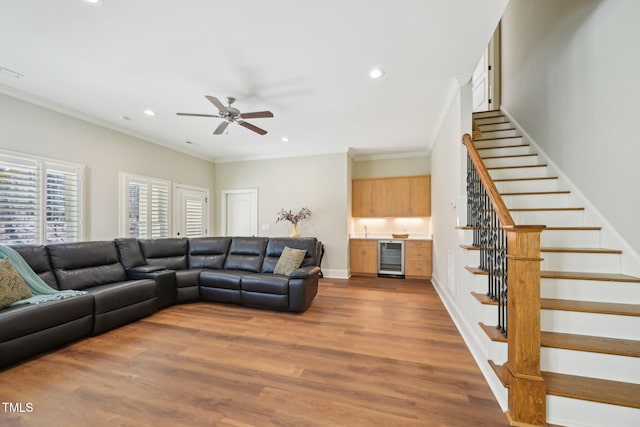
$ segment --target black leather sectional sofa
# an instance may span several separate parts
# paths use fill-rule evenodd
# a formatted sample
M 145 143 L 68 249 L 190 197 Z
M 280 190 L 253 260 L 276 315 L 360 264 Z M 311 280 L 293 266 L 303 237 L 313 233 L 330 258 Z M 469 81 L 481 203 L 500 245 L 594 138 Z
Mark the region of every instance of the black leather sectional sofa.
M 73 289 L 88 291 L 85 295 L 33 305 L 10 306 L 0 310 L 0 368 L 80 338 L 101 333 L 149 315 L 160 309 L 178 303 L 205 301 L 230 303 L 295 312 L 304 312 L 311 304 L 317 292 L 322 244 L 314 238 L 204 237 L 203 238 L 131 239 L 54 244 L 44 246 L 22 245 L 13 247 L 48 285 L 59 290 Z M 288 276 L 273 273 L 284 247 L 307 250 L 300 267 Z

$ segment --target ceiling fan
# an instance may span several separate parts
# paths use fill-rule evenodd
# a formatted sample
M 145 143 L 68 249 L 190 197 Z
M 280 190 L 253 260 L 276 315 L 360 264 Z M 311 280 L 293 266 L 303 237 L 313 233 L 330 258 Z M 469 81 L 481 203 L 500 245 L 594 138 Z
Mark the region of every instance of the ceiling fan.
M 224 106 L 216 97 L 205 95 L 206 99 L 210 101 L 219 111 L 219 115 L 188 113 L 176 113 L 178 116 L 210 117 L 221 118 L 225 120 L 216 128 L 216 130 L 212 133 L 216 135 L 222 134 L 230 123 L 236 123 L 248 129 L 261 135 L 265 135 L 267 131 L 243 120 L 243 119 L 264 118 L 274 117 L 272 112 L 268 111 L 253 112 L 247 113 L 241 113 L 237 108 L 230 106 L 237 100 L 231 96 L 226 98 L 228 105 Z

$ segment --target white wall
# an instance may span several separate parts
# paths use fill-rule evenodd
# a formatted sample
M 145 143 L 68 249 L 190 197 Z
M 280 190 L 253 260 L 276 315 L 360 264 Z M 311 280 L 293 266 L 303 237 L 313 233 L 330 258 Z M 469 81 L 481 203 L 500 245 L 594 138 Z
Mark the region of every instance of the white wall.
M 515 119 L 567 177 L 585 196 L 636 252 L 640 252 L 640 229 L 636 222 L 640 201 L 637 194 L 640 180 L 640 147 L 636 130 L 640 109 L 637 104 L 640 97 L 640 54 L 638 56 L 640 4 L 637 0 L 536 0 L 511 0 L 502 21 L 502 101 L 504 110 Z
M 84 240 L 109 240 L 118 236 L 118 189 L 119 171 L 154 177 L 209 189 L 213 195 L 215 166 L 209 162 L 181 153 L 72 117 L 6 95 L 0 94 L 0 148 L 13 151 L 84 164 L 86 168 L 87 185 L 85 189 L 87 214 Z
M 217 234 L 221 234 L 220 213 L 221 191 L 226 190 L 257 188 L 259 203 L 258 221 L 259 235 L 268 236 L 288 236 L 291 232 L 291 224 L 287 222 L 275 223 L 277 212 L 281 209 L 296 211 L 305 206 L 311 210 L 312 216 L 297 225 L 301 235 L 317 237 L 325 245 L 325 254 L 322 264 L 323 273 L 327 277 L 346 277 L 348 268 L 348 234 L 350 171 L 348 154 L 337 154 L 268 160 L 222 163 L 216 164 L 216 176 Z M 270 231 L 261 230 L 261 225 L 270 225 Z
M 430 160 L 430 156 L 419 156 L 378 159 L 353 161 L 353 178 L 371 178 L 400 176 L 427 175 L 431 173 Z

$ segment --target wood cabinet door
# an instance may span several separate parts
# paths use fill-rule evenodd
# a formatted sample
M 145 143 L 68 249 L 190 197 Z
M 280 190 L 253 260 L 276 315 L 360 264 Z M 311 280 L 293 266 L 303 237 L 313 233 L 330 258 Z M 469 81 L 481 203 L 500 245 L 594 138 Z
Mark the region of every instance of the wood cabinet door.
M 358 179 L 356 180 L 352 180 L 352 217 L 372 217 L 372 181 L 368 179 Z
M 377 240 L 364 240 L 352 239 L 350 242 L 350 269 L 352 274 L 358 273 L 362 273 L 374 275 L 377 274 Z
M 405 276 L 411 277 L 430 278 L 432 275 L 432 242 L 427 240 L 407 240 L 405 243 Z
M 431 216 L 430 195 L 430 176 L 422 176 L 408 177 L 409 194 L 408 216 L 424 217 Z

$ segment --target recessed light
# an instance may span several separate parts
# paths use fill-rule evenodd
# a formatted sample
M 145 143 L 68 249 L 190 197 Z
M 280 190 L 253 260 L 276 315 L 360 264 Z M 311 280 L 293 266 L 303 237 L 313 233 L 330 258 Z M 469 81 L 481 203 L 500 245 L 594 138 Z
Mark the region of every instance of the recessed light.
M 155 116 L 155 112 L 153 110 L 147 109 L 145 111 L 144 109 L 144 114 L 148 116 Z
M 102 3 L 102 0 L 83 0 L 88 3 L 95 4 Z
M 383 69 L 379 68 L 374 68 L 369 72 L 369 76 L 374 79 L 377 79 L 382 77 L 385 73 Z
M 123 114 L 120 118 L 123 120 L 130 121 L 132 120 L 131 117 L 124 115 Z
M 287 137 L 283 137 L 281 138 L 282 142 L 288 142 L 289 140 L 289 138 Z

